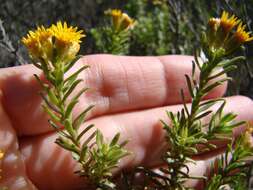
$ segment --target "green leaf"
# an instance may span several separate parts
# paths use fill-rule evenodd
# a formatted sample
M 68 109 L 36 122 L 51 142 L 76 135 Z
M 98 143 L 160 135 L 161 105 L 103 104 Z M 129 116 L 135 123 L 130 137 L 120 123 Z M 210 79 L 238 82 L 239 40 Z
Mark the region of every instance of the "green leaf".
M 222 117 L 220 121 L 221 124 L 227 123 L 232 121 L 233 120 L 238 116 L 232 113 L 228 113 L 223 116 Z
M 64 94 L 64 98 L 63 96 L 62 102 L 65 102 L 66 100 L 76 87 L 81 81 L 82 83 L 82 79 L 79 79 L 75 81 L 71 84 L 72 85 L 68 87 L 66 92 Z
M 80 114 L 76 117 L 73 123 L 74 129 L 75 127 L 77 131 L 83 122 L 84 122 L 87 112 L 91 110 L 94 106 L 95 105 L 91 105 L 89 106 Z
M 79 74 L 84 70 L 90 67 L 87 65 L 86 65 L 82 67 L 72 74 L 67 78 L 64 80 L 64 84 L 69 83 L 71 83 L 76 80 Z
M 224 70 L 216 74 L 211 76 L 207 79 L 208 81 L 219 77 L 220 76 L 225 74 L 236 69 L 238 67 L 234 65 L 231 65 L 231 66 L 224 68 Z
M 192 63 L 192 77 L 191 75 L 192 79 L 195 77 L 196 65 L 196 64 L 193 60 Z
M 47 91 L 50 102 L 56 105 L 58 105 L 59 102 L 58 99 L 55 94 L 53 90 L 54 89 L 49 89 L 49 87 Z
M 72 125 L 72 123 L 71 119 L 65 119 L 64 122 L 64 127 L 68 133 L 69 133 L 72 138 L 76 139 L 77 133 L 74 129 Z
M 201 71 L 201 65 L 198 60 L 198 55 L 196 54 L 198 54 L 196 50 L 194 53 L 194 60 L 200 71 Z
M 60 129 L 60 127 L 55 124 L 52 120 L 48 120 L 49 124 L 57 131 L 61 130 Z
M 203 89 L 203 93 L 206 94 L 216 87 L 221 85 L 222 84 L 226 81 L 230 80 L 230 78 L 226 77 L 228 78 L 225 78 L 223 79 L 213 83 Z
M 232 65 L 233 65 L 238 62 L 243 61 L 245 61 L 246 58 L 243 56 L 239 56 L 234 58 L 226 60 L 225 60 L 219 63 L 218 65 L 222 67 L 226 67 Z
M 65 74 L 70 68 L 74 67 L 73 66 L 76 62 L 77 61 L 84 56 L 80 55 L 77 55 L 75 59 L 69 63 L 70 64 L 65 65 L 64 72 Z
M 193 87 L 192 86 L 191 81 L 188 75 L 185 75 L 186 79 L 189 92 L 192 98 L 194 97 Z
M 77 161 L 81 160 L 80 159 L 80 155 L 78 151 L 78 153 L 74 152 L 72 152 L 72 158 Z
M 49 86 L 48 84 L 44 84 L 41 80 L 37 74 L 34 74 L 34 76 L 35 78 L 42 88 L 42 89 L 46 90 Z
M 199 104 L 200 109 L 198 111 L 199 113 L 208 109 L 216 103 L 220 101 L 224 101 L 222 102 L 226 101 L 222 98 L 217 98 L 219 99 L 214 99 L 206 101 L 204 101 L 204 102 Z
M 60 110 L 58 110 L 58 108 L 49 101 L 47 97 L 44 97 L 46 96 L 42 93 L 39 93 L 44 101 L 45 105 L 53 111 L 59 114 L 61 114 Z
M 190 116 L 190 114 L 186 104 L 184 93 L 182 89 L 179 91 L 181 92 L 181 96 L 183 103 L 184 109 L 188 117 Z
M 80 155 L 79 160 L 81 161 L 85 161 L 87 157 L 88 150 L 89 150 L 87 145 L 85 145 L 83 144 Z
M 84 88 L 80 90 L 73 98 L 73 100 L 76 99 L 76 100 L 79 99 L 80 96 L 90 88 Z
M 58 137 L 55 142 L 55 143 L 59 145 L 65 149 L 75 153 L 79 154 L 79 153 L 75 146 L 68 141 L 62 138 L 63 137 Z
M 101 149 L 103 147 L 104 141 L 102 133 L 98 130 L 96 132 L 96 142 L 98 149 Z
M 128 144 L 129 140 L 127 140 L 123 141 L 121 144 L 120 142 L 120 147 L 124 148 L 123 147 L 127 144 Z
M 72 101 L 68 104 L 65 112 L 64 115 L 65 118 L 69 118 L 73 110 L 73 109 L 78 102 L 78 100 L 74 100 Z
M 87 133 L 90 129 L 94 127 L 94 124 L 90 124 L 92 125 L 89 125 L 78 135 L 77 140 L 78 142 L 82 137 L 83 135 Z
M 45 105 L 42 105 L 43 108 L 47 113 L 53 121 L 57 123 L 60 122 L 61 119 L 53 112 Z
M 120 136 L 120 133 L 117 133 L 112 140 L 109 146 L 113 146 L 116 145 L 119 140 Z
M 195 121 L 201 119 L 206 116 L 210 114 L 211 113 L 213 112 L 211 111 L 207 111 L 199 115 L 197 115 L 194 119 Z

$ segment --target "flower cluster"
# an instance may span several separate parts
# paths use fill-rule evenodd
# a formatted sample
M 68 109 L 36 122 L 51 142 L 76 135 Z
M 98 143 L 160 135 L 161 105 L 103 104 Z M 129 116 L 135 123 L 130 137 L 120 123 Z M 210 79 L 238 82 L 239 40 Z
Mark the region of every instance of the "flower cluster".
M 104 13 L 111 16 L 114 29 L 117 31 L 119 31 L 131 29 L 134 27 L 135 23 L 135 21 L 125 13 L 124 14 L 121 10 L 117 9 L 111 9 L 113 10 L 108 10 Z
M 253 38 L 250 34 L 250 32 L 245 31 L 246 25 L 244 25 L 240 19 L 239 19 L 234 15 L 229 15 L 229 13 L 225 11 L 223 11 L 221 18 L 211 18 L 208 23 L 208 27 L 206 35 L 205 43 L 208 47 L 207 49 L 211 50 L 211 53 L 214 53 L 218 51 L 225 55 L 229 54 L 235 50 L 240 46 L 246 42 L 253 40 Z
M 82 30 L 78 31 L 77 27 L 67 26 L 66 22 L 62 23 L 63 22 L 57 22 L 57 24 L 47 28 L 43 26 L 39 27 L 34 31 L 29 31 L 26 37 L 23 37 L 22 40 L 23 43 L 27 48 L 31 57 L 35 61 L 39 61 L 43 60 L 48 63 L 54 61 L 52 59 L 56 58 L 60 61 L 64 62 L 68 62 L 74 59 L 80 48 L 80 44 L 81 40 L 80 39 L 85 36 Z M 55 53 L 54 50 L 56 51 L 56 55 L 52 55 Z

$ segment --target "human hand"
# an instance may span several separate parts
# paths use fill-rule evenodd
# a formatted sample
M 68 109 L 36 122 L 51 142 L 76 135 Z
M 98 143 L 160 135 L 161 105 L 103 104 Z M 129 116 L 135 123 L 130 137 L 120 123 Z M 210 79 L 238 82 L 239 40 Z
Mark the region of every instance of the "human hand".
M 169 122 L 165 110 L 176 111 L 182 108 L 179 90 L 184 89 L 187 101 L 190 101 L 184 74 L 191 74 L 191 56 L 133 57 L 105 55 L 90 55 L 81 59 L 76 63 L 76 68 L 84 64 L 90 65 L 90 69 L 83 72 L 84 85 L 92 89 L 80 98 L 80 102 L 75 111 L 76 114 L 84 108 L 91 104 L 95 104 L 95 108 L 91 111 L 85 124 L 94 123 L 109 140 L 115 133 L 120 132 L 122 140 L 130 140 L 126 147 L 132 154 L 121 161 L 118 171 L 114 171 L 115 175 L 120 170 L 124 168 L 131 168 L 138 165 L 154 168 L 162 163 L 160 158 L 164 151 L 164 132 L 160 123 L 159 118 Z M 57 135 L 47 122 L 48 118 L 41 107 L 42 101 L 38 93 L 41 89 L 33 76 L 34 72 L 40 76 L 40 71 L 31 65 L 0 69 L 0 131 L 0 149 L 5 152 L 5 156 L 1 162 L 2 173 L 1 171 L 0 187 L 8 186 L 10 190 L 34 189 L 32 182 L 39 190 L 64 190 L 77 189 L 85 185 L 83 179 L 74 174 L 78 167 L 69 153 L 54 143 Z M 226 98 L 227 104 L 225 108 L 226 112 L 234 112 L 238 115 L 237 120 L 253 120 L 253 102 L 248 98 L 240 96 Z M 204 155 L 197 156 L 197 165 L 190 166 L 192 174 L 199 175 L 205 173 L 213 157 L 219 153 L 226 146 L 226 142 L 219 142 L 217 151 Z M 221 97 L 227 87 L 223 85 L 212 91 L 205 99 Z M 234 135 L 238 135 L 242 129 L 241 127 L 235 130 Z M 196 185 L 193 180 L 189 185 Z

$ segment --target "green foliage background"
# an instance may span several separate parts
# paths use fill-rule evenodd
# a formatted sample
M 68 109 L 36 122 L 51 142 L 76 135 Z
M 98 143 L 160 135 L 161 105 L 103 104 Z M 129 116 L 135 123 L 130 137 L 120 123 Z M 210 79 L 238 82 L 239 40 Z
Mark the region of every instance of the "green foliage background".
M 192 55 L 200 40 L 200 31 L 202 31 L 205 23 L 210 16 L 218 16 L 224 9 L 235 14 L 243 20 L 247 22 L 247 27 L 252 30 L 253 10 L 253 0 L 216 0 L 212 1 L 208 0 L 159 0 L 165 2 L 166 6 L 152 4 L 149 0 L 51 0 L 1 0 L 0 7 L 0 19 L 4 22 L 3 25 L 9 38 L 8 40 L 12 43 L 14 49 L 7 51 L 3 46 L 3 34 L 0 32 L 0 63 L 0 67 L 6 67 L 21 64 L 17 61 L 22 58 L 27 60 L 27 55 L 20 43 L 20 38 L 27 33 L 27 31 L 34 28 L 39 25 L 45 25 L 47 26 L 60 20 L 65 21 L 73 25 L 77 25 L 87 33 L 87 37 L 81 51 L 82 54 L 102 53 L 95 46 L 94 40 L 90 34 L 90 29 L 104 25 L 107 23 L 103 12 L 109 8 L 119 8 L 125 11 L 138 22 L 134 30 L 132 31 L 129 55 L 154 55 L 177 54 L 185 54 Z M 247 45 L 243 52 L 247 58 L 247 62 L 241 65 L 239 70 L 230 74 L 236 79 L 230 85 L 228 94 L 241 94 L 253 97 L 253 74 L 252 70 L 253 66 L 253 49 L 252 45 Z

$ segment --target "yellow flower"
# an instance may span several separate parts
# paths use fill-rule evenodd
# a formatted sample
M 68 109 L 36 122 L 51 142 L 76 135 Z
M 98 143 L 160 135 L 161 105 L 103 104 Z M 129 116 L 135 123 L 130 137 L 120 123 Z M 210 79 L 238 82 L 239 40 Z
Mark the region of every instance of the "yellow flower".
M 68 27 L 66 22 L 63 23 L 58 21 L 56 25 L 53 24 L 49 29 L 49 30 L 54 38 L 55 38 L 55 47 L 57 51 L 57 54 L 61 56 L 58 57 L 61 57 L 62 61 L 71 61 L 75 57 L 78 52 L 80 48 L 81 38 L 85 37 L 82 30 L 80 30 L 78 31 L 77 27 L 68 26 L 70 27 Z
M 125 13 L 124 14 L 121 10 L 117 9 L 112 9 L 114 10 L 109 10 L 104 13 L 107 14 L 111 16 L 112 18 L 113 27 L 114 27 L 116 31 L 120 31 L 127 30 L 133 28 L 133 27 L 135 23 L 135 21 Z
M 241 23 L 243 22 L 234 15 L 229 15 L 229 13 L 225 11 L 223 11 L 221 18 L 211 18 L 208 23 L 208 29 L 206 33 L 206 40 L 205 42 L 209 52 L 213 53 L 217 53 L 220 55 L 227 55 L 232 53 L 233 52 L 240 46 L 244 43 L 253 40 L 253 37 L 250 36 L 250 32 L 246 32 L 245 30 L 246 26 Z M 235 31 L 234 29 L 237 25 L 237 29 Z
M 236 41 L 240 44 L 242 44 L 246 42 L 251 41 L 253 40 L 253 37 L 249 35 L 252 33 L 248 32 L 245 31 L 246 25 L 242 25 L 242 23 L 240 23 L 235 33 L 234 32 L 234 37 Z
M 66 22 L 63 23 L 59 21 L 56 25 L 53 24 L 49 29 L 49 30 L 59 43 L 61 43 L 64 45 L 70 44 L 73 43 L 80 43 L 81 41 L 80 39 L 86 35 L 82 34 L 84 32 L 81 30 L 78 31 L 77 27 L 73 27 L 73 26 L 68 27 Z
M 240 20 L 236 17 L 234 16 L 236 15 L 231 15 L 233 16 L 229 17 L 229 13 L 225 11 L 223 11 L 220 21 L 220 25 L 223 30 L 224 30 L 225 34 L 229 34 L 227 33 L 230 32 L 235 26 L 239 24 Z
M 135 21 L 131 18 L 125 13 L 123 13 L 122 16 L 121 26 L 122 30 L 127 29 L 131 28 L 130 29 L 134 26 Z
M 46 59 L 50 59 L 52 50 L 52 43 L 51 39 L 52 35 L 50 31 L 42 26 L 40 27 L 36 27 L 38 28 L 34 31 L 29 31 L 29 32 L 26 37 L 24 37 L 22 38 L 22 42 L 27 48 L 29 52 L 31 57 L 34 59 L 38 59 L 42 58 Z
M 48 68 L 57 62 L 63 63 L 63 64 L 68 62 L 74 59 L 80 48 L 81 38 L 85 36 L 82 30 L 78 31 L 77 27 L 67 26 L 66 22 L 62 23 L 58 21 L 56 25 L 53 24 L 50 28 L 46 28 L 43 26 L 39 27 L 34 31 L 29 31 L 26 37 L 23 37 L 22 40 L 23 43 L 27 48 L 33 60 L 40 62 L 40 64 L 46 63 Z M 54 49 L 55 49 L 56 54 L 53 55 Z
M 114 9 L 108 12 L 108 15 L 109 13 L 112 17 L 113 26 L 115 26 L 115 28 L 119 28 L 121 20 L 122 15 L 122 11 L 117 9 Z

